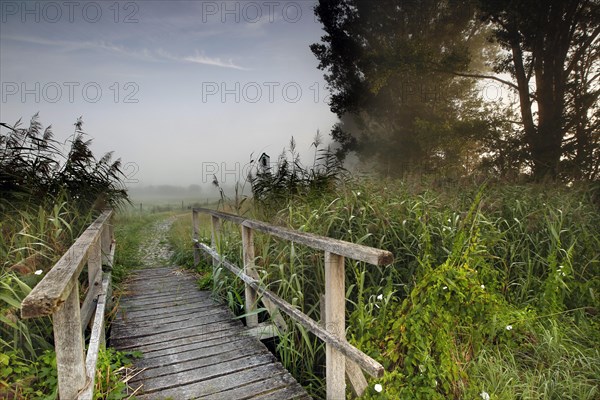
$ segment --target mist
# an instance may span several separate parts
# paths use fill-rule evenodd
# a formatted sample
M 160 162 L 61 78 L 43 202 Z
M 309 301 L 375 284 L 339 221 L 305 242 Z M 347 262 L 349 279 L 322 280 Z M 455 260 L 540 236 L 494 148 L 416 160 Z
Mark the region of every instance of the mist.
M 24 126 L 37 111 L 43 126 L 52 125 L 56 140 L 64 141 L 73 134 L 73 125 L 80 115 L 95 155 L 113 151 L 115 158 L 121 158 L 127 186 L 133 194 L 152 192 L 151 188 L 173 185 L 163 193 L 191 194 L 190 185 L 201 187 L 194 195 L 211 196 L 213 174 L 228 186 L 244 179 L 243 170 L 251 157 L 265 152 L 276 158 L 293 135 L 301 153 L 309 157 L 311 141 L 317 130 L 328 132 L 337 119 L 327 104 L 328 92 L 316 59 L 308 47 L 319 40 L 323 32 L 313 13 L 314 1 L 265 3 L 257 2 L 159 1 L 117 2 L 81 2 L 75 4 L 2 1 L 0 48 L 0 79 L 2 83 L 0 122 L 12 125 L 21 118 Z

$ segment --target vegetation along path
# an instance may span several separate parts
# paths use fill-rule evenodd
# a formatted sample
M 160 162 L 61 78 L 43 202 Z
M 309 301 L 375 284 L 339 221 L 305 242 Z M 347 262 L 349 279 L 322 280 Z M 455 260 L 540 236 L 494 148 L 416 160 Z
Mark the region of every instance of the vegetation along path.
M 140 387 L 138 399 L 187 399 L 191 398 L 212 399 L 308 399 L 309 396 L 259 340 L 247 334 L 247 330 L 224 305 L 216 303 L 211 297 L 210 292 L 198 290 L 193 274 L 176 266 L 168 265 L 170 253 L 163 240 L 173 219 L 168 219 L 158 223 L 153 234 L 142 247 L 144 266 L 133 273 L 128 281 L 125 293 L 121 299 L 117 316 L 112 326 L 111 345 L 119 350 L 140 351 L 144 355 L 134 363 L 140 371 L 129 383 L 134 387 Z

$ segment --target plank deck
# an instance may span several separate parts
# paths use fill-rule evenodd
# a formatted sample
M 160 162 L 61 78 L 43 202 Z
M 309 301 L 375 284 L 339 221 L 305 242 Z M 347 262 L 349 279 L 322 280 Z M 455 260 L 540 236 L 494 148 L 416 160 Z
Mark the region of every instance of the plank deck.
M 126 292 L 121 298 L 118 312 L 112 326 L 110 345 L 118 350 L 139 351 L 144 355 L 133 363 L 140 372 L 128 382 L 134 388 L 141 387 L 136 394 L 137 399 L 203 399 L 226 400 L 258 399 L 269 400 L 311 399 L 307 393 L 259 340 L 247 334 L 247 330 L 226 306 L 219 304 L 212 299 L 209 292 L 198 290 L 192 275 L 175 267 L 156 267 L 136 271 L 128 281 Z

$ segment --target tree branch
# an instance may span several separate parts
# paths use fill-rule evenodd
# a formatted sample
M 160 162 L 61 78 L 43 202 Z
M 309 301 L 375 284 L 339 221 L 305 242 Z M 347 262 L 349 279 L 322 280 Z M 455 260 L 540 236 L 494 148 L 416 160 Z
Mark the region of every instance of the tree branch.
M 492 75 L 479 74 L 475 73 L 465 73 L 454 71 L 441 71 L 443 72 L 447 72 L 453 75 L 464 77 L 467 77 L 483 79 L 488 79 L 495 80 L 508 86 L 518 91 L 519 89 L 517 85 L 511 82 Z

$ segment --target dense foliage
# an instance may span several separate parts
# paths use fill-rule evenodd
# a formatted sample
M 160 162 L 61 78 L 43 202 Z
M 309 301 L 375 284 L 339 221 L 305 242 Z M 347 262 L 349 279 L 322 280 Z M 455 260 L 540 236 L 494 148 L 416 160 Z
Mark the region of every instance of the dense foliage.
M 320 42 L 311 46 L 332 92 L 330 107 L 342 120 L 332 128 L 332 137 L 340 146 L 340 156 L 355 150 L 363 160 L 370 160 L 389 176 L 400 176 L 408 171 L 463 176 L 478 172 L 499 174 L 504 176 L 529 175 L 536 179 L 591 180 L 599 178 L 600 169 L 599 108 L 600 84 L 600 23 L 598 2 L 588 0 L 523 1 L 449 0 L 404 1 L 396 0 L 321 0 L 314 11 L 326 31 Z
M 55 140 L 50 125 L 44 129 L 36 114 L 31 120 L 28 128 L 20 128 L 20 121 L 11 126 L 5 123 L 0 124 L 5 130 L 0 133 L 0 189 L 3 194 L 0 204 L 2 212 L 7 212 L 13 207 L 23 204 L 41 204 L 48 201 L 55 201 L 60 198 L 68 201 L 80 211 L 86 212 L 93 208 L 99 209 L 110 206 L 117 207 L 128 199 L 123 183 L 125 177 L 122 172 L 120 160 L 112 161 L 112 153 L 107 153 L 97 161 L 90 147 L 91 141 L 82 130 L 83 122 L 80 117 L 75 124 L 75 131 L 69 140 L 70 147 L 64 153 L 60 143 Z
M 24 320 L 20 317 L 20 303 L 89 224 L 99 211 L 106 207 L 119 207 L 128 201 L 118 160 L 113 163 L 110 153 L 97 160 L 90 149 L 91 141 L 85 139 L 80 118 L 75 125 L 75 132 L 70 139 L 67 151 L 63 151 L 61 144 L 54 139 L 50 127 L 43 129 L 35 115 L 28 128 L 21 128 L 18 123 L 13 126 L 1 122 L 0 139 L 0 268 L 0 374 L 0 398 L 56 398 L 56 364 L 53 347 L 51 318 Z M 113 355 L 100 356 L 109 363 L 114 361 Z
M 504 399 L 596 398 L 600 393 L 600 313 L 600 215 L 593 185 L 574 187 L 523 185 L 489 185 L 435 186 L 429 181 L 414 180 L 410 182 L 353 180 L 337 184 L 333 190 L 312 194 L 290 195 L 276 207 L 255 204 L 255 217 L 301 230 L 390 250 L 396 258 L 392 265 L 378 267 L 347 261 L 347 338 L 358 347 L 384 364 L 387 371 L 383 379 L 371 382 L 366 398 L 381 399 L 483 398 Z M 274 291 L 318 322 L 324 282 L 322 253 L 256 233 L 256 253 L 261 279 Z M 323 398 L 324 352 L 323 343 L 289 320 L 290 330 L 281 336 L 276 346 L 280 359 L 316 398 Z M 240 281 L 218 269 L 216 290 L 239 315 L 244 296 Z M 239 229 L 227 223 L 223 250 L 228 259 L 241 262 Z M 383 385 L 380 393 L 373 389 L 375 383 Z

